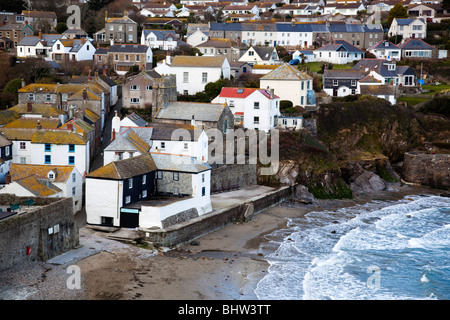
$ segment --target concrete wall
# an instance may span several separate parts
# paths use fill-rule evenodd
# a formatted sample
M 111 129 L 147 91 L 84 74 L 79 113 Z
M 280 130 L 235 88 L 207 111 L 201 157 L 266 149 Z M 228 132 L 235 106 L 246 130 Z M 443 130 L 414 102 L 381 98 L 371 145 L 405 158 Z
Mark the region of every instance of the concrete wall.
M 236 185 L 242 188 L 248 186 L 257 184 L 257 169 L 256 165 L 233 164 L 227 164 L 219 167 L 212 170 L 211 175 L 211 192 L 213 193 L 219 190 L 231 187 Z
M 295 192 L 295 186 L 287 186 L 268 194 L 252 199 L 248 202 L 237 204 L 233 207 L 215 211 L 209 214 L 195 218 L 178 225 L 168 227 L 162 230 L 146 230 L 143 234 L 143 238 L 147 241 L 170 247 L 179 244 L 187 242 L 204 235 L 219 229 L 234 221 L 250 219 L 256 213 L 272 206 L 291 197 Z
M 5 270 L 24 263 L 35 260 L 44 261 L 61 254 L 69 250 L 78 244 L 78 230 L 75 223 L 73 212 L 73 203 L 71 198 L 56 199 L 42 198 L 33 198 L 39 206 L 34 211 L 16 215 L 0 220 L 0 233 L 1 237 L 0 246 L 0 270 Z M 0 196 L 0 205 L 9 205 L 15 203 L 21 203 L 25 207 L 24 202 L 27 198 L 8 194 L 4 194 Z M 55 226 L 59 226 L 59 231 L 55 232 Z M 30 247 L 30 254 L 27 254 L 27 247 Z M 49 228 L 53 228 L 51 234 Z
M 436 154 L 414 153 L 405 153 L 403 165 L 403 177 L 406 181 L 434 187 L 443 187 L 450 188 L 450 154 Z

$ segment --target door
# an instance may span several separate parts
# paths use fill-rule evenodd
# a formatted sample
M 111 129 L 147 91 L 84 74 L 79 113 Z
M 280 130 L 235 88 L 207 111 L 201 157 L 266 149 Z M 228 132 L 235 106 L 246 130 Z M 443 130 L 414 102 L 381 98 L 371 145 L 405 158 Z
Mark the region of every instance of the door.
M 333 96 L 336 97 L 338 96 L 338 89 L 333 89 Z
M 134 228 L 139 227 L 139 210 L 135 209 L 127 209 L 123 208 L 121 209 L 120 220 L 120 227 L 130 228 Z

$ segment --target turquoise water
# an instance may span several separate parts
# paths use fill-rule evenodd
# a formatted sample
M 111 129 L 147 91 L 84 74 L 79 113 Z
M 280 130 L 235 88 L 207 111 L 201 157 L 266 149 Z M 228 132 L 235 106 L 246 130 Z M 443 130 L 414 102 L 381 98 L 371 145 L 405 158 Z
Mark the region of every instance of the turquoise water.
M 309 212 L 305 218 L 290 220 L 287 229 L 276 231 L 268 237 L 278 249 L 265 257 L 270 263 L 269 272 L 258 284 L 255 292 L 259 299 L 320 300 L 402 300 L 421 299 L 446 300 L 450 298 L 450 198 L 435 196 L 418 195 L 410 196 L 395 202 L 374 201 L 363 205 L 331 211 Z

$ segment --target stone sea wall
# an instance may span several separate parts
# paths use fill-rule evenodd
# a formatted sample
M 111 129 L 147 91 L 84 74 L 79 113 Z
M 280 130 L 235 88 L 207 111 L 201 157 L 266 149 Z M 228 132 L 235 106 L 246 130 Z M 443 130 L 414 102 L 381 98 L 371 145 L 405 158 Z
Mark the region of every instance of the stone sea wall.
M 412 153 L 405 153 L 403 164 L 402 173 L 403 179 L 408 182 L 415 183 L 440 188 L 450 188 L 450 154 L 431 154 L 410 152 Z

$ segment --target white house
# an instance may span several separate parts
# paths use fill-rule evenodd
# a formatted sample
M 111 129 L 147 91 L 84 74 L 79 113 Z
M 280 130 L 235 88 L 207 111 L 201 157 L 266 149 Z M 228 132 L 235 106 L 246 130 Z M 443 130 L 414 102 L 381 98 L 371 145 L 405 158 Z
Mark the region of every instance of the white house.
M 312 50 L 296 50 L 292 55 L 292 59 L 298 59 L 300 64 L 302 61 L 302 59 L 304 59 L 304 63 L 315 62 L 315 56 Z
M 343 40 L 334 40 L 333 42 L 324 46 L 313 51 L 315 61 L 320 61 L 327 62 L 335 64 L 346 64 L 364 58 L 364 51 L 358 48 Z
M 376 56 L 376 58 L 380 59 L 384 59 L 389 61 L 394 60 L 401 60 L 401 48 L 396 45 L 386 40 L 384 40 L 375 44 L 367 49 L 367 50 Z
M 70 61 L 92 61 L 96 50 L 90 40 L 85 38 L 79 39 L 59 39 L 54 42 L 52 46 L 51 53 L 52 60 L 57 62 Z
M 173 30 L 159 30 L 143 29 L 141 37 L 141 44 L 149 46 L 153 49 L 170 50 L 174 50 L 178 44 L 178 40 L 176 32 Z
M 186 43 L 191 46 L 194 47 L 195 47 L 207 41 L 208 40 L 209 32 L 207 31 L 197 30 L 193 32 L 193 33 L 186 37 Z
M 278 54 L 275 47 L 250 46 L 250 48 L 239 58 L 238 62 L 246 62 L 250 64 L 274 64 L 278 63 L 279 59 Z
M 426 38 L 427 32 L 427 24 L 425 18 L 408 18 L 404 19 L 398 18 L 394 18 L 389 29 L 388 33 L 389 37 L 397 36 L 402 36 L 402 43 L 409 38 Z
M 313 88 L 313 78 L 308 74 L 298 70 L 296 66 L 292 66 L 285 63 L 276 69 L 271 71 L 260 79 L 260 87 L 265 88 L 269 87 L 274 89 L 274 94 L 281 98 L 279 100 L 288 100 L 292 102 L 294 106 L 312 106 L 316 105 L 316 97 Z
M 214 82 L 222 78 L 230 79 L 230 73 L 231 69 L 227 58 L 223 56 L 176 56 L 171 59 L 168 56 L 165 61 L 153 69 L 161 75 L 166 74 L 176 74 L 177 91 L 181 94 L 194 94 L 198 92 L 204 91 L 205 85 L 210 82 Z
M 191 125 L 171 124 L 166 124 L 153 122 L 147 126 L 140 126 L 131 122 L 127 116 L 122 120 L 116 115 L 112 121 L 112 135 L 113 139 L 109 145 L 104 149 L 104 165 L 114 161 L 125 159 L 150 152 L 160 152 L 166 154 L 172 154 L 189 156 L 202 162 L 208 162 L 208 137 L 205 131 L 195 126 L 195 119 Z M 130 126 L 122 125 L 124 124 L 130 124 Z
M 148 153 L 128 159 L 112 162 L 90 173 L 86 180 L 86 212 L 88 224 L 127 227 L 143 230 L 151 228 L 162 228 L 203 215 L 212 211 L 210 196 L 210 177 L 211 167 L 190 157 L 153 153 Z
M 234 115 L 235 121 L 235 125 L 242 126 L 243 128 L 255 130 L 262 130 L 266 132 L 270 132 L 270 130 L 277 126 L 277 119 L 280 115 L 279 97 L 275 95 L 273 89 L 242 88 L 230 87 L 223 87 L 220 93 L 216 98 L 212 100 L 212 103 L 227 103 Z
M 29 36 L 23 37 L 17 45 L 17 51 L 16 55 L 20 58 L 33 58 L 40 57 L 46 60 L 51 60 L 52 45 L 56 40 L 61 39 L 67 39 L 67 37 L 63 35 L 59 34 L 41 34 L 40 32 L 39 36 Z
M 303 122 L 303 117 L 280 116 L 278 119 L 278 123 L 277 125 L 278 129 L 291 130 L 295 130 L 293 131 L 299 130 L 302 128 Z
M 83 180 L 81 175 L 74 165 L 44 165 L 22 164 L 13 163 L 9 171 L 11 183 L 7 184 L 4 188 L 0 189 L 1 194 L 7 193 L 14 194 L 18 196 L 29 197 L 70 197 L 73 201 L 73 207 L 74 213 L 82 209 L 83 187 Z

